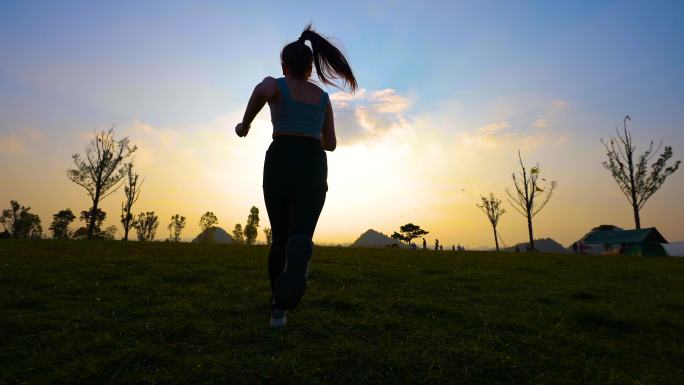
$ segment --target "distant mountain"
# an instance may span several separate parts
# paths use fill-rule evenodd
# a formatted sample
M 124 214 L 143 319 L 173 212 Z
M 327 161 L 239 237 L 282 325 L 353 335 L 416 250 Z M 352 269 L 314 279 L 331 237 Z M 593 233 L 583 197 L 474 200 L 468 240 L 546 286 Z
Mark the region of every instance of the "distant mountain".
M 534 240 L 535 248 L 537 251 L 545 253 L 567 253 L 567 251 L 561 244 L 550 238 L 543 238 Z M 528 242 L 523 242 L 516 245 L 522 253 L 527 250 Z M 515 246 L 507 248 L 503 251 L 515 251 Z
M 213 234 L 213 242 L 216 243 L 227 244 L 231 244 L 235 242 L 232 236 L 228 234 L 225 230 L 220 227 L 212 227 L 197 235 L 192 241 L 193 243 L 197 243 L 201 242 L 205 240 Z
M 667 252 L 669 256 L 673 256 L 684 257 L 684 241 L 681 241 L 677 242 L 672 242 L 668 244 L 663 244 L 663 246 Z
M 405 247 L 400 242 L 380 232 L 370 229 L 364 233 L 354 242 L 349 247 L 367 247 L 371 248 L 380 247 L 384 247 L 394 245 L 399 245 L 399 247 Z

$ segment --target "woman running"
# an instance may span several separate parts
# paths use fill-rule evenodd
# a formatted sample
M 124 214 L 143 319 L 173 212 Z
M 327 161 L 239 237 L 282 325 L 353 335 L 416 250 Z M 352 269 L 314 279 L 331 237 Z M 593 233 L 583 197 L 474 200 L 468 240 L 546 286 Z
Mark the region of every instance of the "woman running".
M 266 153 L 263 175 L 263 192 L 272 232 L 272 241 L 268 261 L 268 266 L 271 289 L 271 327 L 283 327 L 287 324 L 286 313 L 297 306 L 306 288 L 306 276 L 313 249 L 312 237 L 325 200 L 327 189 L 327 158 L 324 150 L 332 151 L 337 147 L 332 107 L 327 93 L 309 80 L 314 65 L 318 77 L 323 84 L 334 85 L 331 80 L 340 79 L 354 92 L 358 85 L 349 64 L 340 50 L 319 34 L 313 31 L 309 24 L 297 41 L 287 44 L 280 53 L 283 78 L 267 77 L 254 88 L 242 120 L 235 129 L 237 135 L 243 137 L 247 135 L 252 121 L 265 104 L 269 104 L 273 129 L 273 140 Z M 309 40 L 311 49 L 304 43 Z

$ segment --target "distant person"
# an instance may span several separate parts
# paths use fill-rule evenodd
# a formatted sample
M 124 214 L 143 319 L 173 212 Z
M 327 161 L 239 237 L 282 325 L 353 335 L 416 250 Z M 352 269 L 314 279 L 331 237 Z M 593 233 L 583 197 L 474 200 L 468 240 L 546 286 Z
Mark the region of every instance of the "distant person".
M 455 251 L 455 245 L 452 244 L 452 251 Z
M 425 238 L 422 238 L 422 241 L 423 249 L 427 249 L 427 243 Z
M 269 276 L 272 291 L 270 326 L 283 327 L 287 324 L 286 313 L 298 305 L 306 289 L 306 276 L 313 250 L 312 237 L 325 200 L 327 189 L 327 158 L 324 150 L 332 151 L 337 147 L 332 107 L 327 93 L 309 80 L 314 66 L 319 79 L 323 84 L 334 85 L 331 80 L 340 79 L 354 92 L 357 87 L 357 82 L 348 61 L 340 51 L 324 37 L 313 31 L 309 24 L 297 40 L 284 46 L 280 55 L 283 78 L 266 77 L 255 87 L 247 106 L 241 123 L 237 124 L 235 131 L 239 137 L 245 137 L 249 133 L 251 123 L 265 104 L 269 104 L 273 129 L 272 141 L 266 154 L 263 173 L 263 193 L 272 231 L 272 240 L 268 261 Z M 310 49 L 306 44 L 307 40 L 312 44 Z
M 439 248 L 440 246 L 440 251 L 443 251 L 443 246 L 441 243 L 440 245 Z
M 437 239 L 435 239 L 435 244 L 434 248 L 435 250 L 439 250 L 439 240 Z

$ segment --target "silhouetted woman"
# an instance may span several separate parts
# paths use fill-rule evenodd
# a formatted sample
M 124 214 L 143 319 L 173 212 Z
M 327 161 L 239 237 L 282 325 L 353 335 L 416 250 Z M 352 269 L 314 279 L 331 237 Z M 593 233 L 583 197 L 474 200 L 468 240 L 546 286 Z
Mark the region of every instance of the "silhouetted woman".
M 272 290 L 271 303 L 272 312 L 270 324 L 273 328 L 286 326 L 286 312 L 297 306 L 306 288 L 306 275 L 313 248 L 312 237 L 325 200 L 327 189 L 327 158 L 324 150 L 333 151 L 336 147 L 336 140 L 332 107 L 327 93 L 309 81 L 314 65 L 319 79 L 324 84 L 334 85 L 331 80 L 340 79 L 354 92 L 358 85 L 349 64 L 341 51 L 322 36 L 312 30 L 310 24 L 302 33 L 297 41 L 287 44 L 281 52 L 281 64 L 284 77 L 279 78 L 267 77 L 255 87 L 249 101 L 242 122 L 235 127 L 236 135 L 243 137 L 247 135 L 252 121 L 265 104 L 269 104 L 273 129 L 273 140 L 266 153 L 263 176 L 263 189 L 266 206 L 272 230 L 272 241 L 268 261 L 269 276 Z M 311 49 L 304 42 L 309 40 Z

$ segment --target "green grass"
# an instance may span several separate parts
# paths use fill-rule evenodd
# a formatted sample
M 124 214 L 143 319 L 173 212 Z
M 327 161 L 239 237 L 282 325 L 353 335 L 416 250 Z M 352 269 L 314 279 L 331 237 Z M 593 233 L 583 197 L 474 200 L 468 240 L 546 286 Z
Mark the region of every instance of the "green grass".
M 663 384 L 684 383 L 684 260 L 668 258 L 613 257 L 353 249 L 329 247 L 316 247 L 307 293 L 300 306 L 290 316 L 286 330 L 270 330 L 265 247 L 123 242 L 0 241 L 0 383 L 61 384 L 147 383 L 314 384 L 586 384 L 590 383 Z

